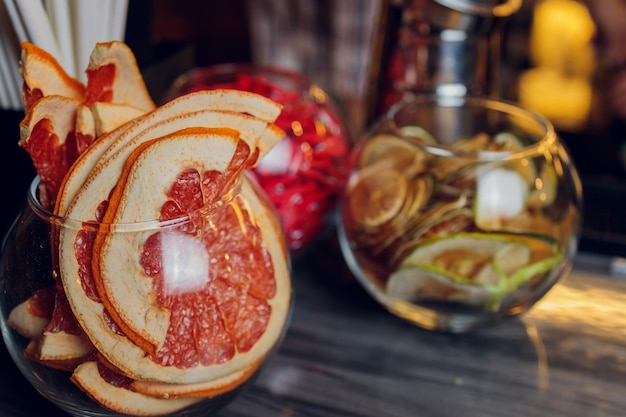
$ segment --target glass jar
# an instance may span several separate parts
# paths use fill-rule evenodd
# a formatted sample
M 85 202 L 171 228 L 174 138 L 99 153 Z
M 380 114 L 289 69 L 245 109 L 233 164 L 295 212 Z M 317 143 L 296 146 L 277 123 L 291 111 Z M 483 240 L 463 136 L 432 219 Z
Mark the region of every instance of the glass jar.
M 220 200 L 182 216 L 160 221 L 106 224 L 95 220 L 61 218 L 41 207 L 37 194 L 38 178 L 31 184 L 27 204 L 5 237 L 0 262 L 0 320 L 4 341 L 12 358 L 23 375 L 43 396 L 71 415 L 104 417 L 130 415 L 208 416 L 235 398 L 240 391 L 251 383 L 276 351 L 286 329 L 291 305 L 288 252 L 277 214 L 265 194 L 252 177 L 244 176 Z M 151 334 L 160 327 L 161 341 L 155 344 Z
M 481 95 L 498 96 L 500 92 L 500 66 L 503 29 L 509 18 L 518 11 L 522 4 L 521 0 L 403 0 L 388 3 L 386 12 L 385 29 L 378 32 L 380 47 L 378 60 L 374 61 L 373 73 L 380 73 L 376 90 L 370 93 L 369 120 L 379 117 L 397 102 L 411 99 L 417 95 L 434 94 L 441 96 L 474 96 Z
M 282 112 L 275 123 L 285 131 L 285 138 L 253 169 L 253 173 L 275 206 L 282 220 L 290 250 L 294 253 L 300 253 L 332 225 L 331 218 L 348 175 L 346 163 L 351 144 L 349 132 L 332 99 L 318 86 L 301 73 L 275 67 L 246 64 L 223 64 L 191 71 L 176 80 L 170 90 L 165 96 L 165 101 L 193 91 L 221 88 L 237 89 L 261 94 L 284 105 Z
M 549 121 L 512 103 L 488 98 L 420 96 L 413 100 L 395 105 L 356 144 L 351 155 L 353 169 L 341 202 L 339 236 L 343 254 L 356 278 L 373 297 L 390 311 L 424 328 L 459 332 L 527 311 L 568 271 L 577 248 L 581 206 L 581 186 L 576 169 Z

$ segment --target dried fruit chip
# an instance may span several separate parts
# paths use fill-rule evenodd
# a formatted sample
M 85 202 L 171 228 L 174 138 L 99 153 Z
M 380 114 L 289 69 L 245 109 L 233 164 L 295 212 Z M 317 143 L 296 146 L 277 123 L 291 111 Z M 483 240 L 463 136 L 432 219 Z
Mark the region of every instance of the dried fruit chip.
M 87 361 L 78 366 L 72 375 L 71 379 L 75 383 L 91 397 L 107 408 L 119 413 L 137 416 L 155 416 L 174 412 L 190 406 L 198 402 L 200 399 L 191 398 L 179 399 L 167 399 L 157 398 L 138 393 L 126 388 L 114 385 L 101 376 L 98 363 L 94 361 Z
M 130 388 L 134 391 L 157 398 L 188 398 L 207 397 L 211 398 L 232 390 L 239 386 L 248 379 L 256 372 L 259 367 L 257 363 L 221 378 L 207 382 L 191 384 L 172 384 L 135 380 L 130 384 Z
M 88 80 L 85 95 L 85 104 L 90 106 L 96 102 L 104 102 L 127 105 L 146 111 L 154 110 L 155 106 L 146 86 L 131 49 L 125 44 L 118 41 L 97 43 L 92 51 L 86 72 Z
M 29 153 L 40 179 L 40 199 L 43 206 L 48 209 L 52 209 L 59 189 L 66 173 L 78 156 L 74 132 L 77 113 L 82 104 L 77 100 L 60 96 L 47 96 L 37 101 L 20 124 L 20 138 L 19 145 Z
M 56 95 L 80 101 L 82 101 L 84 96 L 85 88 L 81 82 L 69 76 L 54 57 L 44 50 L 29 42 L 21 42 L 22 50 L 20 64 L 20 70 L 24 80 L 23 89 L 23 98 L 25 111 L 28 112 L 33 105 L 41 98 L 47 96 Z
M 398 214 L 404 203 L 407 195 L 407 181 L 404 175 L 393 169 L 379 169 L 379 164 L 373 164 L 364 169 L 359 173 L 351 187 L 349 206 L 354 219 L 365 228 L 377 227 L 392 219 Z

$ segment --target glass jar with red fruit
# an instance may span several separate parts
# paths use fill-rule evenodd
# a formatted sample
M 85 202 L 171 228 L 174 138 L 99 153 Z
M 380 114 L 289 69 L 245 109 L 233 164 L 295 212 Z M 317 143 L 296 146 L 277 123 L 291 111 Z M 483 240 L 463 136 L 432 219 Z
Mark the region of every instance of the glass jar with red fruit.
M 283 105 L 282 111 L 275 123 L 285 132 L 285 138 L 251 171 L 276 208 L 283 223 L 289 248 L 292 253 L 300 253 L 331 227 L 330 218 L 345 184 L 348 174 L 347 159 L 351 143 L 349 132 L 334 102 L 324 90 L 300 73 L 282 68 L 249 64 L 223 64 L 194 70 L 178 78 L 167 94 L 164 101 L 195 91 L 224 88 L 253 92 L 267 97 Z

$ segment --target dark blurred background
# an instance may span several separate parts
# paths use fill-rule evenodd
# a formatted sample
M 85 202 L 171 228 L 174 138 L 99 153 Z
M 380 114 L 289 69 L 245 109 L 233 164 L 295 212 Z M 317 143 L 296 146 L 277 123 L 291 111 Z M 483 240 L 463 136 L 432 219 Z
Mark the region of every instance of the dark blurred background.
M 500 74 L 502 96 L 542 113 L 554 123 L 562 139 L 571 150 L 584 182 L 585 198 L 585 235 L 580 248 L 615 255 L 626 255 L 626 223 L 622 224 L 621 214 L 626 208 L 626 130 L 624 122 L 607 100 L 607 87 L 618 66 L 626 67 L 626 58 L 618 65 L 606 66 L 598 53 L 606 50 L 607 30 L 590 11 L 586 2 L 575 0 L 525 0 L 521 8 L 505 25 L 502 44 Z M 259 58 L 254 49 L 258 43 L 252 29 L 262 17 L 259 10 L 269 13 L 285 13 L 281 5 L 291 4 L 288 13 L 305 13 L 308 2 L 259 0 L 251 8 L 246 0 L 233 0 L 226 2 L 212 2 L 201 0 L 130 0 L 126 40 L 134 51 L 152 95 L 157 102 L 175 78 L 192 68 L 220 63 L 249 62 Z M 2 176 L 8 186 L 5 196 L 2 230 L 4 231 L 24 200 L 27 185 L 34 174 L 28 158 L 18 146 L 20 112 L 1 111 L 0 124 L 4 130 L 2 149 Z M 348 93 L 339 90 L 332 81 L 333 73 L 321 77 L 319 72 L 312 71 L 308 75 L 334 96 L 344 112 L 349 126 L 356 136 L 369 123 L 363 115 L 365 96 L 363 91 Z M 357 19 L 372 17 L 365 14 L 345 17 L 347 34 L 353 27 L 363 30 Z M 609 8 L 616 3 L 621 3 L 617 10 L 626 11 L 625 0 L 594 0 L 594 5 Z M 317 0 L 315 10 L 330 10 L 341 2 Z M 318 22 L 317 26 L 305 28 L 323 34 L 334 29 Z M 371 8 L 383 7 L 387 0 L 361 1 Z M 372 47 L 362 42 L 355 45 L 363 49 Z M 614 12 L 626 29 L 626 14 L 621 21 Z M 306 73 L 311 67 L 299 68 Z

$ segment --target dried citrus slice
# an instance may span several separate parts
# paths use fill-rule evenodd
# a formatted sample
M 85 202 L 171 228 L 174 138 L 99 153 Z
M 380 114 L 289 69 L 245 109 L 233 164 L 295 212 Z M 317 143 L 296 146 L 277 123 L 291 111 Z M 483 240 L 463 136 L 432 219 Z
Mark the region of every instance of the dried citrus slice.
M 128 46 L 121 41 L 97 43 L 90 56 L 89 64 L 86 70 L 88 80 L 85 93 L 85 104 L 90 105 L 96 102 L 106 102 L 127 105 L 146 111 L 153 110 L 155 106 L 145 85 L 144 80 L 138 68 L 134 54 Z
M 64 331 L 55 332 L 45 331 L 39 343 L 38 358 L 43 361 L 52 361 L 67 360 L 87 357 L 95 352 L 95 348 L 84 334 L 75 335 Z
M 152 132 L 161 135 L 167 134 L 179 129 L 190 127 L 192 122 L 199 126 L 214 125 L 218 121 L 214 116 L 203 121 L 200 113 L 187 120 L 187 124 L 175 124 L 174 120 L 181 120 L 194 113 L 205 111 L 220 111 L 244 113 L 251 116 L 246 119 L 257 118 L 270 123 L 277 118 L 281 108 L 280 105 L 264 97 L 244 92 L 225 90 L 214 91 L 202 91 L 182 96 L 144 115 L 130 121 L 109 134 L 103 136 L 81 155 L 71 168 L 72 173 L 68 173 L 59 195 L 55 213 L 61 215 L 65 214 L 71 202 L 80 188 L 84 184 L 100 159 L 108 159 L 145 130 L 153 128 Z M 262 135 L 255 131 L 254 139 L 250 135 L 250 140 L 255 140 L 261 151 L 261 157 L 278 141 L 285 135 L 272 124 Z M 241 132 L 244 139 L 248 138 L 247 132 L 252 129 L 246 129 Z M 218 123 L 231 123 L 227 120 L 222 118 Z M 162 126 L 161 130 L 157 130 L 156 125 Z M 94 215 L 92 210 L 88 215 Z M 113 185 L 109 185 L 108 192 Z
M 175 99 L 144 115 L 130 121 L 109 134 L 103 136 L 81 155 L 71 168 L 72 172 L 67 174 L 59 194 L 55 214 L 64 215 L 79 189 L 84 184 L 100 159 L 108 159 L 143 131 L 156 125 L 168 126 L 168 130 L 157 131 L 159 135 L 168 134 L 178 129 L 190 127 L 190 125 L 175 125 L 173 121 L 183 119 L 185 115 L 202 111 L 218 111 L 233 112 L 249 114 L 251 118 L 257 118 L 267 122 L 273 122 L 280 114 L 281 106 L 265 97 L 250 93 L 230 90 L 215 90 L 195 92 Z M 260 157 L 285 135 L 274 126 L 270 126 L 263 135 L 253 135 L 259 139 L 257 144 L 261 150 Z M 195 122 L 200 126 L 206 126 L 216 122 L 215 118 L 202 119 L 199 113 Z M 248 138 L 245 130 L 241 132 L 244 139 Z M 227 119 L 219 123 L 228 123 Z M 87 214 L 91 218 L 93 211 Z M 156 127 L 153 133 L 157 132 Z
M 180 174 L 192 168 L 201 175 L 209 171 L 226 172 L 233 158 L 243 159 L 244 163 L 238 163 L 237 167 L 246 168 L 245 161 L 251 156 L 249 147 L 239 156 L 237 152 L 238 133 L 233 131 L 194 128 L 143 143 L 128 157 L 118 183 L 109 200 L 109 207 L 103 219 L 104 223 L 137 223 L 161 218 L 164 201 L 168 188 L 178 181 L 189 183 L 192 179 L 180 179 Z M 106 235 L 99 232 L 94 243 L 94 280 L 103 286 L 105 306 L 108 300 L 114 305 L 108 309 L 127 335 L 153 354 L 164 344 L 170 321 L 170 309 L 159 303 L 153 278 L 138 270 L 128 270 L 129 265 L 117 256 L 131 248 L 143 247 L 143 243 L 130 240 L 123 234 Z M 198 261 L 196 268 L 201 268 L 202 276 L 198 279 L 208 279 L 208 265 L 200 262 L 208 258 L 196 259 L 195 255 L 202 256 L 206 254 L 205 248 L 195 249 L 196 242 L 174 235 L 171 248 L 167 247 L 169 240 L 162 239 L 159 244 L 163 263 L 167 261 L 167 253 L 181 255 L 185 252 L 191 254 L 190 261 Z M 180 207 L 180 215 L 215 202 L 215 197 L 209 195 L 209 185 L 213 186 L 217 181 L 202 187 L 206 180 L 202 179 L 191 189 L 182 192 L 202 193 L 192 207 Z M 143 276 L 146 283 L 136 283 L 129 292 L 130 279 Z M 124 282 L 120 282 L 115 276 L 124 277 Z M 218 190 L 218 199 L 224 190 Z M 129 255 L 137 256 L 132 249 Z M 147 189 L 153 192 L 147 193 L 141 191 Z M 192 275 L 194 271 L 184 271 Z
M 91 397 L 105 407 L 119 413 L 127 415 L 142 416 L 153 416 L 171 413 L 188 407 L 200 401 L 200 399 L 193 398 L 177 399 L 165 399 L 152 397 L 138 393 L 124 387 L 114 385 L 102 376 L 101 372 L 102 366 L 95 361 L 86 361 L 77 367 L 72 375 L 71 380 Z
M 52 209 L 59 189 L 66 173 L 78 156 L 74 133 L 77 112 L 81 105 L 80 101 L 60 96 L 46 96 L 37 101 L 27 114 L 20 124 L 20 136 L 19 145 L 29 153 L 40 179 L 40 201 L 45 208 Z
M 97 207 L 113 188 L 122 171 L 125 161 L 136 146 L 142 143 L 182 129 L 198 126 L 237 126 L 243 139 L 260 148 L 260 157 L 267 153 L 269 149 L 283 137 L 283 132 L 273 125 L 248 115 L 223 111 L 205 110 L 187 114 L 182 114 L 156 122 L 153 115 L 149 114 L 101 138 L 81 156 L 71 168 L 59 193 L 56 214 L 64 214 L 74 219 L 92 219 Z M 78 190 L 86 184 L 82 193 L 78 196 Z M 170 114 L 164 111 L 160 115 Z
M 403 134 L 409 137 L 414 140 L 426 145 L 435 145 L 438 143 L 434 136 L 428 131 L 424 128 L 420 126 L 416 125 L 406 125 L 399 129 Z
M 29 342 L 24 350 L 24 355 L 27 359 L 31 360 L 36 361 L 46 366 L 61 370 L 70 372 L 74 370 L 77 366 L 85 360 L 85 357 L 80 357 L 68 359 L 60 360 L 42 360 L 40 356 L 40 343 L 41 339 L 34 339 Z
M 72 168 L 65 181 L 56 210 L 58 214 L 63 214 L 73 219 L 93 220 L 101 203 L 106 200 L 122 171 L 124 163 L 135 146 L 143 141 L 151 140 L 178 130 L 203 124 L 211 126 L 237 126 L 242 133 L 242 137 L 253 144 L 262 146 L 263 154 L 267 152 L 271 146 L 283 137 L 283 133 L 274 126 L 248 115 L 226 112 L 201 111 L 187 115 L 182 115 L 148 126 L 149 120 L 154 122 L 152 113 L 128 126 L 115 131 L 110 136 L 104 136 L 85 152 Z M 65 227 L 59 238 L 61 277 L 65 274 L 71 277 L 81 268 L 74 254 L 77 239 L 84 241 L 89 238 L 89 233 Z M 108 159 L 103 156 L 107 150 L 99 143 L 109 144 L 112 140 L 119 140 L 126 145 L 116 152 L 114 157 Z M 143 129 L 144 131 L 133 138 L 132 134 Z M 70 203 L 70 199 L 76 194 L 74 201 Z M 98 163 L 95 168 L 97 160 L 106 159 Z M 168 112 L 164 110 L 158 113 L 163 114 Z
M 379 169 L 378 163 L 361 170 L 351 181 L 353 185 L 349 185 L 349 205 L 352 216 L 355 221 L 366 228 L 372 228 L 377 227 L 392 219 L 398 214 L 404 203 L 407 196 L 407 181 L 404 175 L 393 169 Z
M 29 308 L 29 303 L 30 299 L 28 299 L 11 310 L 7 321 L 10 327 L 17 331 L 21 335 L 27 338 L 32 339 L 39 338 L 43 334 L 43 330 L 49 322 L 49 318 L 38 316 L 32 313 Z
M 365 145 L 359 157 L 359 166 L 364 167 L 382 161 L 387 161 L 389 166 L 410 177 L 421 173 L 425 171 L 427 162 L 427 154 L 417 146 L 402 138 L 392 135 L 386 134 L 382 134 L 374 137 Z
M 130 388 L 134 391 L 157 398 L 189 398 L 200 397 L 211 398 L 230 391 L 236 388 L 251 377 L 259 368 L 259 364 L 255 363 L 249 367 L 209 382 L 205 382 L 192 384 L 172 384 L 135 380 L 130 384 Z
M 460 302 L 472 306 L 483 306 L 488 300 L 491 294 L 484 287 L 467 282 L 456 281 L 453 276 L 446 271 L 429 266 L 419 265 L 414 266 L 410 265 L 399 269 L 390 275 L 385 287 L 385 291 L 388 296 L 409 302 L 430 301 Z
M 110 325 L 111 321 L 105 311 L 102 303 L 91 298 L 83 290 L 79 282 L 79 278 L 75 276 L 75 280 L 67 286 L 68 297 L 73 298 L 79 312 L 76 316 L 90 332 L 90 337 L 101 353 L 117 368 L 126 375 L 138 380 L 149 380 L 154 382 L 181 383 L 187 384 L 209 381 L 219 381 L 220 378 L 248 367 L 259 360 L 249 355 L 236 357 L 225 363 L 207 366 L 198 366 L 191 368 L 181 368 L 174 366 L 162 366 L 146 355 L 145 351 L 136 345 L 129 339 Z M 278 224 L 273 217 L 257 216 L 255 220 L 272 260 L 280 294 L 273 301 L 273 314 L 277 324 L 284 323 L 288 301 L 288 279 L 287 250 Z M 269 209 L 269 203 L 254 192 L 254 186 L 244 178 L 242 185 L 242 193 L 247 196 L 247 206 L 252 213 L 262 213 Z M 188 340 L 190 333 L 181 336 L 180 342 L 185 335 Z
M 141 116 L 146 113 L 144 110 L 128 105 L 102 102 L 96 102 L 91 105 L 90 109 L 93 115 L 95 134 L 97 138 L 114 130 L 124 124 Z
M 93 142 L 78 156 L 65 175 L 58 191 L 54 209 L 54 213 L 61 216 L 64 216 L 72 200 L 86 180 L 88 175 L 93 169 L 99 159 L 114 141 L 126 131 L 134 121 L 121 126 L 108 134 L 101 136 L 98 141 Z
M 78 155 L 82 154 L 96 138 L 95 121 L 91 110 L 86 105 L 81 105 L 77 110 L 75 129 L 75 134 L 76 146 Z
M 78 319 L 85 329 L 89 329 L 90 336 L 100 351 L 117 355 L 117 359 L 107 358 L 117 367 L 134 376 L 167 382 L 196 382 L 209 380 L 215 377 L 222 376 L 246 366 L 237 361 L 209 367 L 210 371 L 201 367 L 194 371 L 185 370 L 174 367 L 165 367 L 154 362 L 146 356 L 144 351 L 124 336 L 111 330 L 104 319 L 105 313 L 103 306 L 96 297 L 88 295 L 81 285 L 81 279 L 77 278 L 78 271 L 81 267 L 74 252 L 77 232 L 65 228 L 61 235 L 61 274 L 69 300 Z M 255 219 L 263 236 L 262 241 L 266 243 L 274 263 L 276 275 L 284 281 L 287 276 L 285 257 L 286 250 L 282 243 L 280 227 L 265 216 Z M 82 202 L 69 211 L 70 215 L 81 205 L 90 205 L 88 216 L 92 218 L 102 196 L 97 195 L 91 196 L 87 190 L 93 183 L 89 182 L 84 193 L 79 193 L 77 201 Z M 267 203 L 259 200 L 245 181 L 243 185 L 244 194 L 248 196 L 251 213 L 261 213 L 268 208 Z M 272 315 L 279 323 L 284 314 L 286 301 L 283 297 L 279 299 L 276 310 Z M 263 348 L 258 348 L 255 353 L 246 356 L 251 357 L 260 355 Z M 100 172 L 103 177 L 108 177 L 103 171 Z M 284 294 L 287 290 L 283 288 L 280 293 Z M 109 188 L 104 195 L 108 196 Z
M 22 48 L 20 66 L 20 70 L 24 79 L 23 90 L 23 100 L 26 113 L 41 97 L 54 95 L 63 96 L 72 99 L 82 101 L 84 96 L 85 88 L 81 82 L 69 76 L 55 58 L 46 51 L 29 42 L 21 42 Z
M 56 291 L 54 287 L 49 287 L 37 291 L 30 297 L 11 310 L 7 319 L 7 324 L 21 335 L 30 339 L 37 339 L 41 337 L 45 328 L 51 320 L 54 304 L 54 300 Z
M 157 360 L 166 363 L 172 362 L 170 350 L 184 345 L 187 322 L 194 319 L 197 323 L 191 330 L 197 340 L 190 340 L 187 348 L 197 350 L 198 344 L 211 343 L 216 336 L 215 330 L 207 331 L 205 325 L 222 326 L 222 321 L 215 322 L 215 313 L 223 317 L 223 349 L 213 356 L 204 351 L 198 360 L 201 365 L 217 365 L 234 356 L 250 357 L 255 361 L 267 353 L 280 333 L 284 318 L 285 284 L 274 277 L 273 260 L 265 256 L 260 231 L 256 229 L 248 211 L 237 202 L 232 202 L 191 234 L 165 233 L 155 234 L 157 241 L 138 235 L 133 239 L 120 233 L 98 234 L 94 247 L 94 278 L 102 283 L 106 295 L 103 299 L 131 330 L 129 337 L 143 346 L 134 336 L 139 336 L 158 349 Z M 162 216 L 165 204 L 176 204 L 183 213 L 215 201 L 224 191 L 215 190 L 215 184 L 221 183 L 248 165 L 240 162 L 249 158 L 249 147 L 230 131 L 212 133 L 213 129 L 194 129 L 189 132 L 168 136 L 139 148 L 129 160 L 130 164 L 111 197 L 105 220 L 112 223 L 135 223 Z M 198 195 L 195 186 L 189 188 L 187 172 L 191 168 L 203 177 L 199 184 L 203 195 Z M 138 192 L 145 188 L 162 191 L 149 196 Z M 181 158 L 168 163 L 169 157 L 177 148 Z M 137 247 L 144 248 L 140 264 L 131 260 L 138 258 Z M 159 177 L 153 175 L 155 166 L 159 167 Z M 179 366 L 187 366 L 184 362 L 173 362 Z M 178 189 L 183 176 L 186 182 Z M 229 241 L 222 241 L 225 235 L 230 236 Z M 131 293 L 127 290 L 129 286 L 135 290 Z M 171 192 L 165 191 L 173 185 Z
M 40 361 L 64 361 L 77 359 L 86 357 L 94 352 L 94 348 L 79 325 L 72 313 L 66 297 L 62 290 L 56 289 L 54 296 L 54 306 L 50 320 L 38 341 L 38 347 L 37 356 Z

